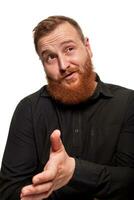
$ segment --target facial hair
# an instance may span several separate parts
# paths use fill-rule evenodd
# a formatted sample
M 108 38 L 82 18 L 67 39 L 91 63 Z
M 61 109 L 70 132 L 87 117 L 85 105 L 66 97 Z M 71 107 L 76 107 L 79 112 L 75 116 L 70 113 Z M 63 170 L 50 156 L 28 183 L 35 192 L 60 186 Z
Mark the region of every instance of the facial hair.
M 95 88 L 95 79 L 96 75 L 94 71 L 93 72 L 93 67 L 92 62 L 90 56 L 88 56 L 86 61 L 84 65 L 80 67 L 70 67 L 67 69 L 66 70 L 65 75 L 60 79 L 58 81 L 54 80 L 47 76 L 48 84 L 47 89 L 49 93 L 55 100 L 60 102 L 64 104 L 71 105 L 78 104 L 85 101 L 93 95 Z M 74 72 L 79 73 L 79 83 L 73 85 L 73 84 L 68 86 L 62 83 L 62 81 L 67 74 L 72 73 Z

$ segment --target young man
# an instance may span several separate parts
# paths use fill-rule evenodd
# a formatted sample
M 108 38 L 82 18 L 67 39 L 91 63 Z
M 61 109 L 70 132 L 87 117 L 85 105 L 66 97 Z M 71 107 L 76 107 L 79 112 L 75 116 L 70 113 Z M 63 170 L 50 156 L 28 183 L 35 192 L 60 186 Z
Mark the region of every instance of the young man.
M 134 186 L 134 91 L 118 86 L 101 82 L 100 77 L 94 72 L 91 59 L 92 53 L 88 39 L 84 37 L 80 27 L 73 19 L 62 16 L 51 16 L 39 23 L 34 30 L 34 41 L 36 50 L 44 67 L 48 84 L 35 93 L 23 99 L 17 107 L 13 116 L 3 159 L 0 177 L 0 200 L 15 200 L 19 199 L 24 200 L 40 200 L 44 199 L 53 200 L 67 200 L 71 198 L 79 200 L 91 200 L 95 199 L 108 200 L 127 200 L 132 199 Z

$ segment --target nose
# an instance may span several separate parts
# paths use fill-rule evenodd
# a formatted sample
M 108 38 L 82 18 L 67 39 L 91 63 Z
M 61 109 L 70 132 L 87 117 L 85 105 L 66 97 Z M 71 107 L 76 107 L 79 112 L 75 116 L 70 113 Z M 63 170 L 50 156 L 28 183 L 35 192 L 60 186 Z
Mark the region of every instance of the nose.
M 61 55 L 61 57 L 60 55 L 58 59 L 59 63 L 59 68 L 61 72 L 67 71 L 66 70 L 69 66 L 70 65 L 68 60 L 65 56 Z

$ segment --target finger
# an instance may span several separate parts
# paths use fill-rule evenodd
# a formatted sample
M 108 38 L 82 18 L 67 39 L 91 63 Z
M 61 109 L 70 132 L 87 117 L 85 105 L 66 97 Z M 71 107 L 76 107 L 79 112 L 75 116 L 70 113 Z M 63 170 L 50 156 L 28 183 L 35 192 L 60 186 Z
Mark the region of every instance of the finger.
M 50 137 L 51 143 L 52 152 L 53 150 L 54 152 L 60 150 L 62 147 L 62 142 L 60 136 L 61 134 L 59 130 L 54 130 Z
M 34 185 L 40 184 L 52 181 L 55 177 L 57 173 L 57 168 L 55 164 L 54 163 L 50 163 L 49 168 L 44 171 L 38 174 L 33 177 L 32 181 Z
M 48 191 L 50 192 L 41 193 L 43 194 L 30 195 L 22 197 L 21 196 L 21 200 L 39 200 L 48 198 L 51 194 L 53 190 Z
M 33 185 L 26 185 L 28 186 L 24 186 L 21 191 L 21 198 L 26 195 L 29 194 L 33 194 Z
M 21 199 L 23 197 L 34 195 L 40 194 L 47 193 L 50 191 L 51 191 L 53 184 L 52 182 L 47 182 L 49 183 L 46 183 L 34 186 L 32 185 L 27 186 L 23 188 L 21 194 Z

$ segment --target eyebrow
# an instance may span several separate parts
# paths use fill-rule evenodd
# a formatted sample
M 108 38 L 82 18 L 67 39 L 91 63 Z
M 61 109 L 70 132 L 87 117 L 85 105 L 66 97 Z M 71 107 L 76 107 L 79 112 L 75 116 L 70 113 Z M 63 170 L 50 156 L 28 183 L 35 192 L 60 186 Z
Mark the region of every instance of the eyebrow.
M 53 52 L 47 49 L 46 49 L 42 51 L 41 56 L 50 54 L 51 53 Z
M 65 40 L 67 41 L 63 41 L 61 44 L 61 46 L 65 44 L 72 43 L 76 43 L 72 40 Z

